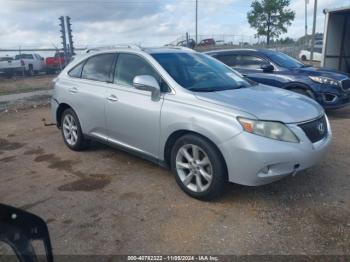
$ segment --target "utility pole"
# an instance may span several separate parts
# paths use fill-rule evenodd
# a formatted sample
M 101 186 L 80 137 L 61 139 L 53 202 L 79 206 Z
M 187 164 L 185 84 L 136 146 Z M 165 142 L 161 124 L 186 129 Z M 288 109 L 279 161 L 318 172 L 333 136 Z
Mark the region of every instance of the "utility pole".
M 198 0 L 196 0 L 196 4 L 195 19 L 195 34 L 196 44 L 198 44 Z
M 307 37 L 307 33 L 308 29 L 307 26 L 308 28 L 307 23 L 307 5 L 309 4 L 309 0 L 305 0 L 305 40 Z
M 59 26 L 60 24 L 61 29 L 60 29 L 62 41 L 63 48 L 65 59 L 67 59 L 67 44 L 66 35 L 65 24 L 65 20 L 63 16 L 59 17 L 60 22 Z
M 68 35 L 69 50 L 70 56 L 71 56 L 75 55 L 73 43 L 73 38 L 72 34 L 71 23 L 70 24 L 71 18 L 68 16 L 66 16 L 67 33 Z
M 311 46 L 310 61 L 313 61 L 314 49 L 315 36 L 316 26 L 317 7 L 317 0 L 314 0 L 314 9 L 313 20 L 312 37 L 311 42 Z

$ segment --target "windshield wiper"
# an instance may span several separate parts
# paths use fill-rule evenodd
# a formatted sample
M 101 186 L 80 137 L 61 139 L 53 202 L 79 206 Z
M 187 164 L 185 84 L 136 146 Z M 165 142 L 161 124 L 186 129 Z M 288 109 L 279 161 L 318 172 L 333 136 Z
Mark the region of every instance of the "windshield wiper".
M 235 87 L 225 88 L 188 88 L 188 90 L 195 92 L 215 92 L 231 90 L 239 89 L 248 87 L 250 86 L 244 85 L 239 85 Z
M 215 92 L 220 91 L 220 89 L 206 88 L 189 88 L 188 90 L 195 92 Z
M 236 87 L 233 89 L 238 89 L 250 87 L 246 85 L 240 85 Z

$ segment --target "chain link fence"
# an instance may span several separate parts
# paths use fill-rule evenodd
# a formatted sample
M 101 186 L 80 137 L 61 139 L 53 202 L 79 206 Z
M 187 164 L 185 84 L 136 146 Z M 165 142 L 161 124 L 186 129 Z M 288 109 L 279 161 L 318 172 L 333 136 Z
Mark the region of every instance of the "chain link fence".
M 194 49 L 200 52 L 215 50 L 229 49 L 246 48 L 265 48 L 273 50 L 282 52 L 296 59 L 301 60 L 301 50 L 309 50 L 309 45 L 308 41 L 304 41 L 296 40 L 289 38 L 286 40 L 272 41 L 268 47 L 264 38 L 256 38 L 253 36 L 240 35 L 214 34 L 211 35 L 198 35 L 198 42 Z M 192 35 L 181 35 L 169 44 L 172 45 L 176 45 L 187 46 L 187 39 L 189 42 L 195 42 L 195 37 Z M 205 44 L 207 39 L 214 40 L 214 44 Z M 312 64 L 317 66 L 321 63 L 318 61 L 313 61 Z M 312 63 L 309 61 L 302 61 L 306 63 Z M 191 47 L 190 43 L 188 46 Z M 209 42 L 213 43 L 213 41 Z

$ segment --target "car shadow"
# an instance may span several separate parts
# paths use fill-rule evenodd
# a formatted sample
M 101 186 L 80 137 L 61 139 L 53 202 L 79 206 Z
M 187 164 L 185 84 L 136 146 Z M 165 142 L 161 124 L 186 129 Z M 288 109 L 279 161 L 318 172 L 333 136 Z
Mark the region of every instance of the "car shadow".
M 222 198 L 217 201 L 222 202 L 233 202 L 238 199 L 240 201 L 253 202 L 270 201 L 276 203 L 293 206 L 293 204 L 297 205 L 301 202 L 305 203 L 308 202 L 313 202 L 321 196 L 327 194 L 329 186 L 325 180 L 319 177 L 323 175 L 320 175 L 317 168 L 299 172 L 296 176 L 289 176 L 273 183 L 256 187 L 246 186 L 230 183 L 228 186 L 226 194 Z
M 339 109 L 330 110 L 326 110 L 326 113 L 330 120 L 335 119 L 350 119 L 350 106 L 347 107 Z

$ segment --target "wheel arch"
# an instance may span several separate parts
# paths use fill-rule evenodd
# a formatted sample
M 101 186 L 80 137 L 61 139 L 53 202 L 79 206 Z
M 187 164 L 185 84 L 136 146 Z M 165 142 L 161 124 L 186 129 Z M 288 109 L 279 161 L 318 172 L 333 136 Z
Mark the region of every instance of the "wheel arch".
M 70 108 L 73 110 L 74 110 L 71 106 L 66 103 L 60 103 L 56 111 L 56 117 L 57 127 L 60 128 L 61 128 L 61 120 L 63 112 L 67 109 Z
M 300 89 L 305 91 L 309 93 L 311 97 L 315 98 L 315 93 L 313 89 L 309 86 L 306 84 L 299 82 L 291 82 L 281 87 L 284 89 L 291 91 L 294 89 Z
M 220 157 L 225 166 L 226 174 L 228 170 L 227 167 L 225 159 L 222 153 L 218 147 L 211 139 L 206 136 L 199 133 L 191 130 L 182 129 L 180 130 L 174 131 L 174 132 L 170 134 L 166 141 L 164 149 L 164 161 L 167 166 L 170 167 L 171 155 L 171 151 L 174 145 L 179 138 L 185 135 L 190 134 L 198 136 L 205 140 L 215 147 L 217 151 L 220 155 Z

